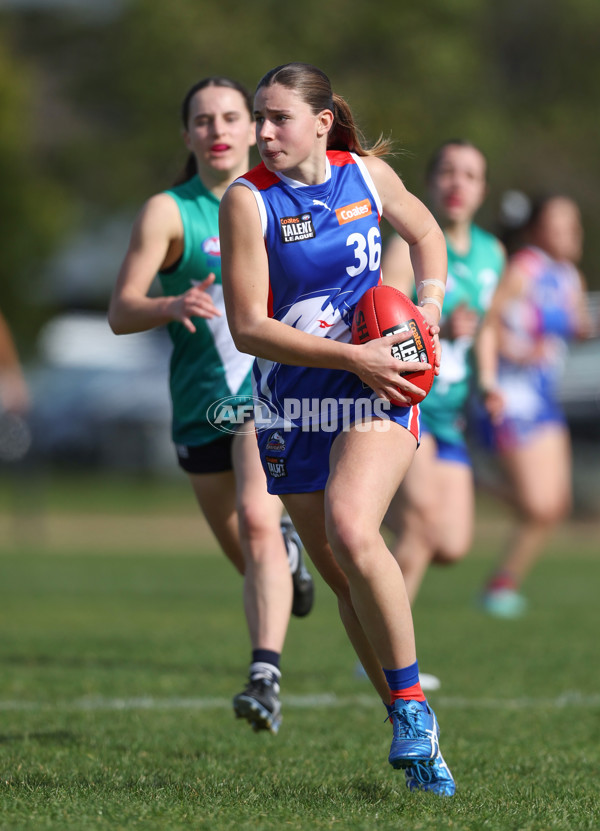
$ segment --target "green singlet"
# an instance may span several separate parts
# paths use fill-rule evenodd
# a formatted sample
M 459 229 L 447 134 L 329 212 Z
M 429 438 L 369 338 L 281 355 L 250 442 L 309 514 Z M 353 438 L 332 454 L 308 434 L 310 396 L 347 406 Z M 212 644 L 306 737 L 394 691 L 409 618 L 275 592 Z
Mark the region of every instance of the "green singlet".
M 436 377 L 432 389 L 420 406 L 424 427 L 438 439 L 453 444 L 464 444 L 465 408 L 470 391 L 472 368 L 472 338 L 461 338 L 450 340 L 443 338 L 442 343 L 442 358 L 440 375 Z M 461 304 L 476 312 L 481 318 L 487 310 L 504 266 L 505 257 L 503 249 L 497 238 L 475 225 L 471 225 L 470 231 L 471 243 L 469 251 L 464 255 L 456 254 L 447 239 L 448 273 L 441 323 Z
M 182 219 L 184 234 L 184 246 L 182 258 L 171 268 L 158 273 L 164 295 L 180 295 L 212 273 L 216 276 L 215 282 L 207 290 L 222 315 L 212 319 L 192 318 L 197 332 L 191 333 L 180 322 L 170 322 L 167 326 L 173 345 L 170 367 L 170 388 L 173 409 L 172 438 L 176 445 L 200 446 L 223 437 L 223 433 L 212 426 L 207 416 L 210 406 L 219 400 L 235 394 L 237 403 L 250 402 L 252 394 L 250 376 L 253 358 L 237 350 L 232 339 L 225 314 L 221 276 L 221 266 L 218 224 L 219 200 L 205 188 L 198 177 L 194 177 L 186 182 L 165 191 L 176 201 Z

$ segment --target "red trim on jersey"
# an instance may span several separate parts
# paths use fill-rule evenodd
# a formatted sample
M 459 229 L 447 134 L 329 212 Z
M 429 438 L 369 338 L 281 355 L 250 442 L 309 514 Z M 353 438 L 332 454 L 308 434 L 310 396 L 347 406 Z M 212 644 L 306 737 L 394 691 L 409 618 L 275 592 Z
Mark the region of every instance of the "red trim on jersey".
M 347 164 L 356 164 L 349 151 L 331 150 L 327 152 L 327 156 L 331 165 L 338 166 L 343 166 Z
M 517 251 L 512 257 L 512 263 L 518 266 L 531 275 L 536 273 L 543 261 L 543 257 L 541 253 L 529 247 Z
M 246 179 L 254 185 L 260 190 L 264 190 L 281 181 L 278 176 L 267 169 L 263 162 L 261 163 L 246 173 L 241 178 Z
M 268 170 L 263 161 L 261 163 L 240 177 L 249 181 L 260 190 L 264 190 L 282 181 L 276 174 Z M 356 164 L 349 151 L 332 150 L 327 152 L 327 156 L 331 165 L 340 167 L 349 164 Z
M 407 429 L 415 438 L 417 442 L 419 442 L 420 426 L 420 414 L 419 405 L 412 405 Z
M 273 319 L 273 294 L 271 281 L 269 276 L 268 287 L 267 310 L 268 317 Z M 266 248 L 266 243 L 265 246 Z

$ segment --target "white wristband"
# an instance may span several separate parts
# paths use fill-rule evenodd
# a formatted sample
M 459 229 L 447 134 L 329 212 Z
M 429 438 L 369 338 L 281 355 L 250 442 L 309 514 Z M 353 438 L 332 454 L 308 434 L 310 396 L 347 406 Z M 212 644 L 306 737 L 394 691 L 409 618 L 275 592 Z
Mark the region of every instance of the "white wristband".
M 440 280 L 431 278 L 432 279 L 425 279 L 420 282 L 417 292 L 419 293 L 426 285 L 432 285 L 438 287 L 445 295 L 446 287 L 444 282 Z
M 438 309 L 441 317 L 442 313 L 442 306 L 439 300 L 433 297 L 423 297 L 419 302 L 419 306 L 423 306 L 427 303 L 434 304 Z

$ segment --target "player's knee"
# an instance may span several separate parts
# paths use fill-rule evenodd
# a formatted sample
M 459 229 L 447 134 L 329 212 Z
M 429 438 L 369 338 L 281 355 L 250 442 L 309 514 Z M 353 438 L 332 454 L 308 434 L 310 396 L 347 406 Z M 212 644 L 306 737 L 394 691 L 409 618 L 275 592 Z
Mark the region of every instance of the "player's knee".
M 565 494 L 563 497 L 558 498 L 554 506 L 553 515 L 553 522 L 562 522 L 569 517 L 572 507 L 572 502 L 570 496 Z
M 336 560 L 342 569 L 347 573 L 349 569 L 361 569 L 361 564 L 373 538 L 373 533 L 377 533 L 377 529 L 373 532 L 367 522 L 361 522 L 359 518 L 351 516 L 349 511 L 336 513 L 335 510 L 328 514 L 326 526 L 327 536 Z
M 251 542 L 267 539 L 274 532 L 275 524 L 269 514 L 265 513 L 258 504 L 250 501 L 238 505 L 238 513 L 240 529 L 240 533 L 243 537 Z
M 571 502 L 567 495 L 558 494 L 553 498 L 531 500 L 522 506 L 524 516 L 528 521 L 543 525 L 553 525 L 563 520 L 568 516 L 571 506 Z
M 366 536 L 361 531 L 361 529 L 353 528 L 348 522 L 342 525 L 334 524 L 328 526 L 327 531 L 328 539 L 337 559 L 354 560 L 360 552 L 364 549 L 367 542 Z
M 458 562 L 464 558 L 470 549 L 471 545 L 471 539 L 463 538 L 447 538 L 442 543 L 437 546 L 433 560 L 436 565 L 451 565 Z

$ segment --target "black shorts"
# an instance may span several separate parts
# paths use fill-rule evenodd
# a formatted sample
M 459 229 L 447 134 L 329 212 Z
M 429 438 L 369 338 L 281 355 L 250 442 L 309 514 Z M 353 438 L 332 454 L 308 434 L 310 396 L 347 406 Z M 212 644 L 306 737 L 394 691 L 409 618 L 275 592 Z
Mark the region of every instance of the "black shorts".
M 194 446 L 176 445 L 176 451 L 179 465 L 185 471 L 192 474 L 205 474 L 229 471 L 233 469 L 232 454 L 232 446 L 234 435 L 227 434 L 220 438 L 200 446 Z

